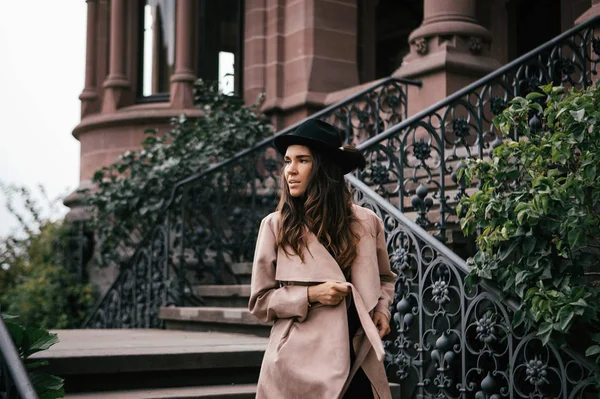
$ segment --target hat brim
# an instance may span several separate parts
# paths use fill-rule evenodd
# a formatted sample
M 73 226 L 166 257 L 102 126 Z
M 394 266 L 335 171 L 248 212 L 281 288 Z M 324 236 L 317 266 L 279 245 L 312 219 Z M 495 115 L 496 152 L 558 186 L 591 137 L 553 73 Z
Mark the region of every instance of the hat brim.
M 325 156 L 329 156 L 335 163 L 341 167 L 343 174 L 346 174 L 351 172 L 359 166 L 363 154 L 357 153 L 352 153 L 342 150 L 338 147 L 334 147 L 328 144 L 315 139 L 300 136 L 288 135 L 282 135 L 273 140 L 274 145 L 280 154 L 284 156 L 287 150 L 290 145 L 302 145 L 321 152 Z

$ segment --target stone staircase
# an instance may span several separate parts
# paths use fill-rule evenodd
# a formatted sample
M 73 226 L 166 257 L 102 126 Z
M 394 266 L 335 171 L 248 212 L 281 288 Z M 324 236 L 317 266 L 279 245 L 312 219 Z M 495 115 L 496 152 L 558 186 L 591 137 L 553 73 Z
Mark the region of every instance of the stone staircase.
M 66 399 L 160 399 L 164 398 L 177 399 L 247 399 L 254 398 L 256 391 L 256 383 L 267 339 L 245 334 L 237 334 L 158 330 L 153 329 L 111 330 L 58 330 L 59 343 L 48 350 L 34 355 L 38 359 L 48 360 L 50 364 L 46 371 L 65 378 Z
M 197 285 L 192 288 L 193 294 L 204 300 L 206 306 L 196 307 L 161 307 L 159 315 L 167 330 L 177 330 L 214 332 L 245 333 L 265 337 L 269 335 L 271 324 L 262 323 L 248 312 L 248 303 L 250 295 L 250 283 L 252 263 L 245 262 L 243 263 L 235 263 L 231 267 L 240 284 L 234 285 Z

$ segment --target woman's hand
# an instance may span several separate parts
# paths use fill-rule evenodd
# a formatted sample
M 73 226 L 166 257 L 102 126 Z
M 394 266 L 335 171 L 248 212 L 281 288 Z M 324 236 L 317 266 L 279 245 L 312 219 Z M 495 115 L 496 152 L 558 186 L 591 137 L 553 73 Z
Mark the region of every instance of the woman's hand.
M 375 311 L 372 318 L 374 323 L 378 330 L 380 338 L 382 338 L 386 335 L 390 333 L 391 330 L 389 325 L 389 321 L 385 314 L 381 313 L 382 312 Z
M 331 282 L 326 282 L 324 283 L 308 287 L 308 303 L 320 303 L 324 305 L 335 306 L 342 302 L 346 296 L 350 293 L 351 288 L 347 285 L 343 283 Z

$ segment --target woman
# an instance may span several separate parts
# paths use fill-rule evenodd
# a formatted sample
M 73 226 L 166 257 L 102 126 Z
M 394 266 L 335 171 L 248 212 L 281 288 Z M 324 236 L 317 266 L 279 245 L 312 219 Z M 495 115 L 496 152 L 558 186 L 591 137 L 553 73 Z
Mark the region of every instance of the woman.
M 391 398 L 390 392 L 382 361 L 384 354 L 381 338 L 389 332 L 389 308 L 393 295 L 395 274 L 390 269 L 382 221 L 371 211 L 352 204 L 351 194 L 342 176 L 357 168 L 365 168 L 365 157 L 352 146 L 342 146 L 342 140 L 336 128 L 319 120 L 309 120 L 298 127 L 292 134 L 275 138 L 274 145 L 284 157 L 281 198 L 277 211 L 264 218 L 259 229 L 252 274 L 249 309 L 259 320 L 274 322 L 263 361 L 257 389 L 257 398 L 280 399 Z

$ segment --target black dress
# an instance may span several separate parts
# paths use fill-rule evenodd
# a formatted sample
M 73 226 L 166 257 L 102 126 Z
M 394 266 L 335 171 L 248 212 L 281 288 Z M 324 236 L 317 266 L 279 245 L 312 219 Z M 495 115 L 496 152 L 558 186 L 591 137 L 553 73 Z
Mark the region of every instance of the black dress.
M 360 366 L 349 385 L 347 390 L 342 399 L 373 399 L 372 387 L 370 381 Z M 353 299 L 351 301 L 350 305 L 347 311 L 348 315 L 349 345 L 351 361 L 350 368 L 353 366 L 356 355 L 352 343 L 352 339 L 360 326 L 360 322 Z

